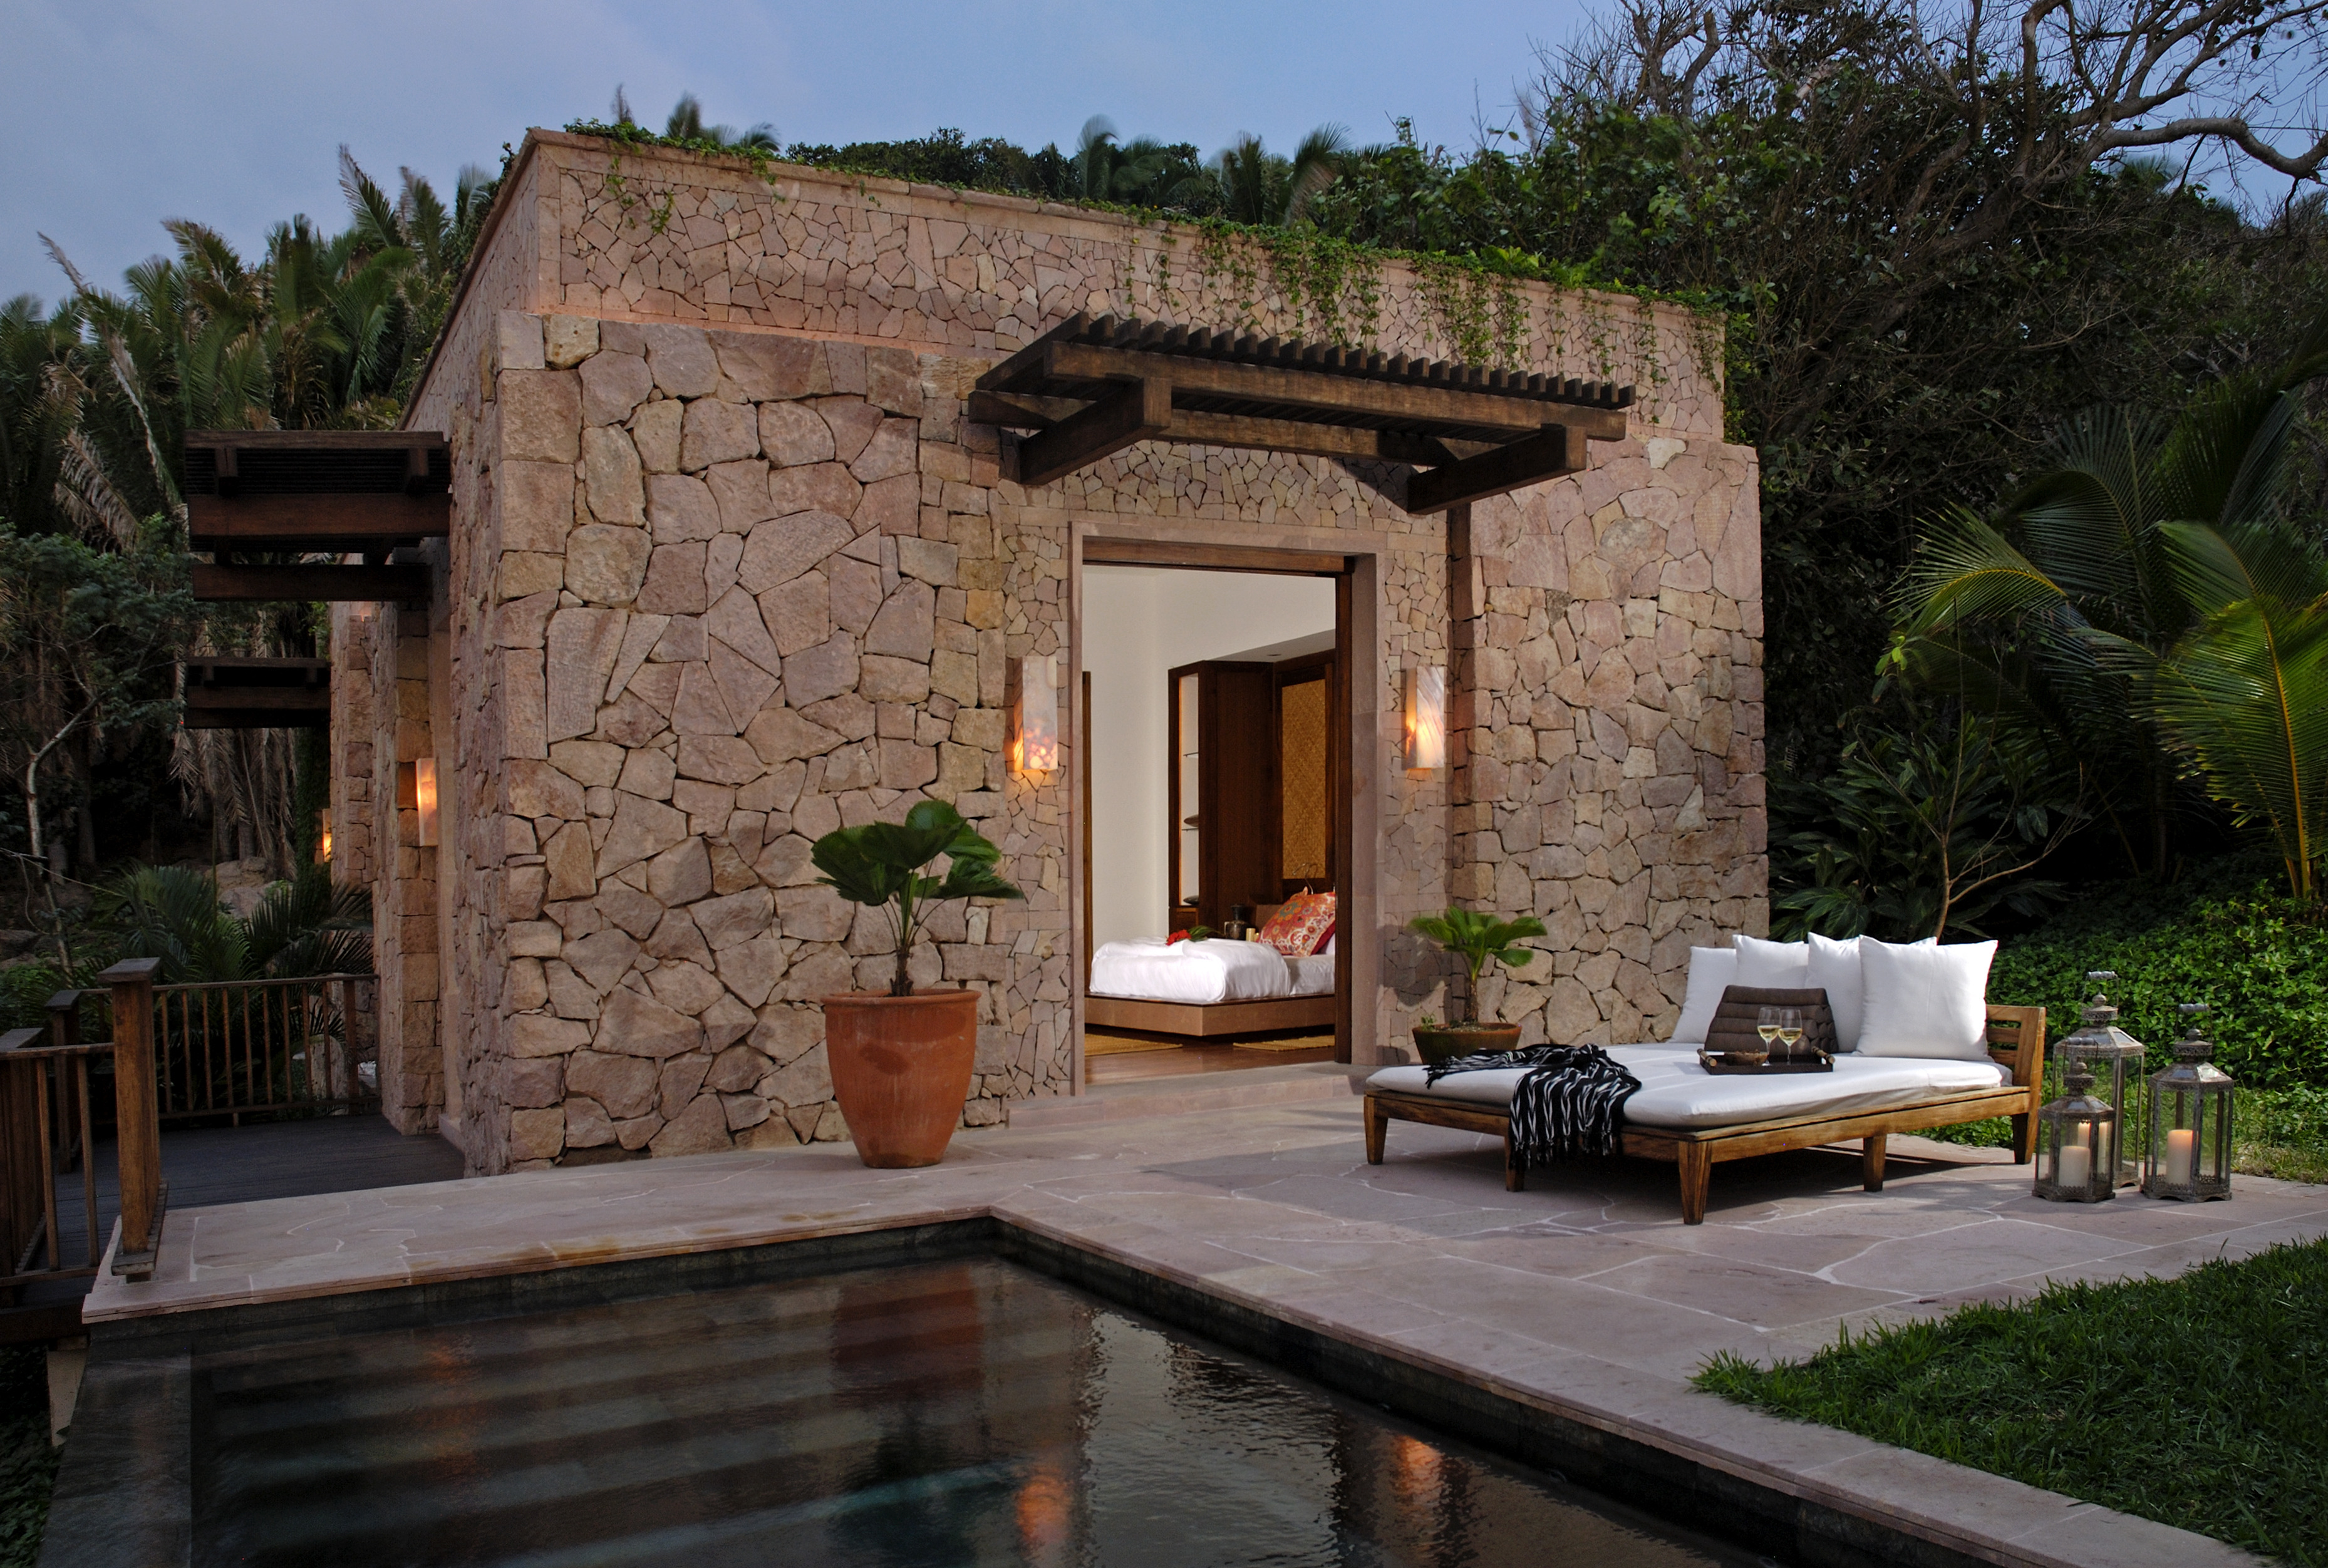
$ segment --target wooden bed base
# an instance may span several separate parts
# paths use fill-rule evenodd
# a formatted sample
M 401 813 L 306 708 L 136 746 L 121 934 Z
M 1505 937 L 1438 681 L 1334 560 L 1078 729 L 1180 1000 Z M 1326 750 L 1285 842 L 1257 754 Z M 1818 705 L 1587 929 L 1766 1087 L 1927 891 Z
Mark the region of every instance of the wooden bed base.
M 2045 1009 L 1992 1005 L 1987 1009 L 1990 1056 L 2014 1070 L 2014 1085 L 1887 1108 L 1776 1119 L 1732 1126 L 1690 1130 L 1627 1127 L 1621 1135 L 1624 1153 L 1677 1163 L 1683 1220 L 1689 1225 L 1703 1224 L 1713 1164 L 1753 1156 L 1860 1139 L 1863 1146 L 1863 1185 L 1870 1192 L 1882 1189 L 1887 1135 L 2003 1116 L 2012 1117 L 2015 1163 L 2026 1163 L 2033 1157 L 2034 1119 L 2042 1091 Z M 1498 1136 L 1505 1141 L 1507 1190 L 1524 1190 L 1525 1170 L 1514 1162 L 1508 1113 L 1436 1096 L 1370 1091 L 1364 1103 L 1367 1162 L 1382 1164 L 1389 1121 L 1407 1121 Z
M 1331 1030 L 1335 1023 L 1335 995 L 1329 994 L 1208 1004 L 1195 1004 L 1088 995 L 1084 1000 L 1087 1025 L 1204 1038 L 1314 1027 Z

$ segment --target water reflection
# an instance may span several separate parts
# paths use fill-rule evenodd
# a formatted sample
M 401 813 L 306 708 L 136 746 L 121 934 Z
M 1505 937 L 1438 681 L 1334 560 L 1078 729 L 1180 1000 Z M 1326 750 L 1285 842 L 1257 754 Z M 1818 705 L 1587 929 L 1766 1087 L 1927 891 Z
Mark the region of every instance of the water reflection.
M 1752 1562 L 1610 1509 L 1566 1488 L 990 1259 L 864 1271 L 831 1279 L 207 1357 L 197 1365 L 196 1562 L 276 1563 L 713 1564 L 768 1563 L 873 1568 L 930 1564 L 1260 1564 L 1501 1568 Z

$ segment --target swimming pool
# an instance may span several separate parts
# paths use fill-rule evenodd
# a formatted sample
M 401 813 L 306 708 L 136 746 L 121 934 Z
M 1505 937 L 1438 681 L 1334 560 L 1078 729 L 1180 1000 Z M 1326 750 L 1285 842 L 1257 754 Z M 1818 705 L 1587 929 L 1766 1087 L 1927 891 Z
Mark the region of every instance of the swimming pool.
M 449 1324 L 381 1329 L 202 1352 L 191 1363 L 192 1557 L 195 1563 L 487 1564 L 545 1568 L 586 1564 L 1746 1564 L 1758 1557 L 1670 1527 L 999 1258 L 970 1256 Z

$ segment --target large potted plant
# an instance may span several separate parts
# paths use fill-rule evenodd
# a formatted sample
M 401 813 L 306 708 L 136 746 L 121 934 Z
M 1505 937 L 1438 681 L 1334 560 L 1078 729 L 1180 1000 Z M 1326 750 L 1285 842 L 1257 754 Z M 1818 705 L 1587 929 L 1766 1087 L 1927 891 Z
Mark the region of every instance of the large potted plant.
M 1515 969 L 1531 961 L 1532 951 L 1516 944 L 1523 938 L 1544 936 L 1547 929 L 1538 918 L 1525 915 L 1508 922 L 1481 912 L 1450 906 L 1441 915 L 1416 916 L 1409 927 L 1465 962 L 1469 975 L 1468 995 L 1471 1014 L 1469 1020 L 1441 1027 L 1427 1018 L 1413 1029 L 1414 1042 L 1427 1063 L 1487 1051 L 1511 1051 L 1518 1047 L 1519 1026 L 1481 1021 L 1477 1015 L 1481 974 L 1488 962 L 1497 961 Z
M 938 902 L 969 897 L 1018 898 L 1024 895 L 994 871 L 1000 851 L 943 802 L 915 803 L 903 823 L 872 822 L 828 833 L 812 847 L 821 881 L 850 901 L 885 910 L 896 938 L 896 965 L 887 993 L 859 992 L 823 998 L 829 1066 L 836 1096 L 863 1163 L 875 1168 L 921 1167 L 939 1162 L 959 1122 L 975 1063 L 979 992 L 966 989 L 915 991 L 909 975 L 912 954 L 925 923 Z M 943 855 L 950 861 L 943 878 L 925 873 Z

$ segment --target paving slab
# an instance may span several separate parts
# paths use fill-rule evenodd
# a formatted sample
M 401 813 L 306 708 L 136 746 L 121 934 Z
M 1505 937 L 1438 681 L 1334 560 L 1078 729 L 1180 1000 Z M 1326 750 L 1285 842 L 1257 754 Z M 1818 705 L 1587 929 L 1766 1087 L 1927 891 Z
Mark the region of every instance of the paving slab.
M 2328 1188 L 2239 1178 L 2230 1203 L 2165 1206 L 2131 1195 L 2098 1207 L 2035 1204 L 2027 1172 L 1991 1152 L 1901 1139 L 1883 1193 L 1860 1191 L 1856 1150 L 1816 1150 L 1717 1169 L 1705 1225 L 1682 1225 L 1671 1169 L 1632 1160 L 1532 1172 L 1527 1192 L 1504 1191 L 1499 1148 L 1472 1134 L 1400 1124 L 1383 1167 L 1364 1163 L 1357 1102 L 1339 1096 L 1271 1102 L 1187 1113 L 963 1131 L 940 1167 L 869 1171 L 845 1144 L 637 1162 L 230 1205 L 174 1213 L 152 1282 L 134 1284 L 102 1274 L 84 1310 L 93 1327 L 187 1312 L 970 1220 L 999 1220 L 1026 1235 L 1530 1407 L 1585 1430 L 1650 1447 L 1838 1517 L 1901 1521 L 1921 1539 L 1979 1561 L 2057 1564 L 2248 1561 L 2229 1546 L 1829 1429 L 1781 1421 L 1696 1392 L 1687 1379 L 1719 1351 L 1766 1361 L 1807 1354 L 1852 1327 L 1932 1317 L 1967 1300 L 2018 1299 L 2055 1280 L 2163 1274 L 2280 1241 L 2328 1235 Z

